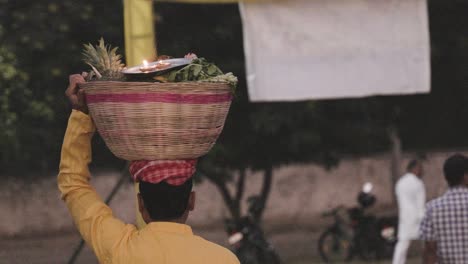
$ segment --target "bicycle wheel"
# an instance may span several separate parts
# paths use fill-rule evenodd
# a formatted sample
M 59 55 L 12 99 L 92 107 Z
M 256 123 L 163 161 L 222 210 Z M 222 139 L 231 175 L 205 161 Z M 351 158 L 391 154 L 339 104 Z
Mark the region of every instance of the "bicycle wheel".
M 376 261 L 378 258 L 378 254 L 380 243 L 379 245 L 380 242 L 373 237 L 372 237 L 368 234 L 363 234 L 358 236 L 355 242 L 356 246 L 357 246 L 357 250 L 362 260 L 367 261 Z
M 347 261 L 350 256 L 349 252 L 350 252 L 351 243 L 348 238 L 332 229 L 328 229 L 319 237 L 318 246 L 319 246 L 318 250 L 323 261 L 327 263 L 331 263 Z

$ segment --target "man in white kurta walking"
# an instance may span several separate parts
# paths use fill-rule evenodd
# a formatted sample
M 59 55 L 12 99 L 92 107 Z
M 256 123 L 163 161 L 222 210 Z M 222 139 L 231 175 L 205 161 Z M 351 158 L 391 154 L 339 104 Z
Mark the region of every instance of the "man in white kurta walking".
M 393 264 L 403 264 L 406 262 L 407 252 L 412 240 L 418 239 L 419 235 L 419 228 L 421 221 L 424 216 L 425 201 L 426 197 L 424 184 L 421 179 L 423 172 L 423 167 L 420 160 L 411 160 L 407 167 L 407 173 L 405 174 L 397 181 L 395 189 L 398 203 L 399 212 L 398 240 L 393 257 Z

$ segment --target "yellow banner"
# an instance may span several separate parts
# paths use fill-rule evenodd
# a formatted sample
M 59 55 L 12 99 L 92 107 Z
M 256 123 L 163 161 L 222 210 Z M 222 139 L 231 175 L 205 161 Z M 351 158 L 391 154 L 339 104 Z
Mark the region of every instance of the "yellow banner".
M 141 64 L 144 59 L 151 61 L 156 58 L 156 51 L 155 38 L 153 14 L 153 1 L 149 0 L 124 0 L 124 18 L 126 62 L 127 66 L 133 66 Z
M 240 1 L 232 0 L 156 0 L 154 1 L 161 2 L 169 2 L 188 3 L 198 3 L 211 4 L 228 3 L 236 3 Z
M 229 3 L 248 2 L 264 2 L 269 1 L 271 2 L 273 0 L 154 0 L 157 2 L 161 2 L 188 3 L 197 4 L 195 3 L 202 4 L 218 4 Z

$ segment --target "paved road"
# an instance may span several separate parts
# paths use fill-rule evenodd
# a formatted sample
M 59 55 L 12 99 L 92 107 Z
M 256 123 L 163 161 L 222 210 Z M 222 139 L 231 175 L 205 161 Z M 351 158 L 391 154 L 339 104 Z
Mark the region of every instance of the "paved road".
M 68 259 L 79 242 L 79 237 L 77 233 L 62 233 L 52 235 L 5 239 L 0 238 L 0 264 L 55 264 L 67 263 Z M 277 230 L 274 232 L 269 232 L 267 235 L 278 251 L 286 264 L 305 264 L 320 263 L 316 248 L 316 244 L 319 232 L 311 230 Z M 205 230 L 195 230 L 196 233 L 210 240 L 221 244 L 225 244 L 226 237 L 222 230 L 209 231 Z M 97 263 L 96 259 L 91 251 L 86 246 L 78 258 L 76 264 L 93 264 Z M 419 263 L 416 258 L 408 264 Z M 391 262 L 387 261 L 379 263 L 386 264 Z M 358 262 L 352 262 L 357 264 Z
M 77 233 L 62 233 L 46 236 L 41 236 L 18 238 L 0 239 L 0 263 L 11 264 L 19 263 L 24 264 L 37 264 L 66 263 L 68 259 L 72 254 L 79 242 L 79 237 Z M 275 234 L 270 236 L 272 241 L 278 249 L 281 248 L 280 254 L 285 258 L 292 258 L 299 256 L 310 258 L 315 254 L 315 236 L 312 231 L 312 236 L 306 232 L 275 232 Z M 222 230 L 211 231 L 203 230 L 195 230 L 196 233 L 210 240 L 221 244 L 225 244 L 226 237 Z M 92 252 L 86 246 L 80 255 L 76 264 L 92 264 L 97 262 Z M 302 243 L 299 247 L 298 242 Z

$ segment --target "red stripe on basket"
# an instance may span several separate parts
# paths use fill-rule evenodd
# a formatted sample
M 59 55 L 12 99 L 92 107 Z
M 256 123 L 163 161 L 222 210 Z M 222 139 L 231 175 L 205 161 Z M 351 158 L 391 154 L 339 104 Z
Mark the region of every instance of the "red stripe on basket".
M 120 103 L 145 103 L 150 102 L 173 103 L 199 104 L 218 103 L 227 102 L 232 100 L 232 96 L 230 93 L 220 94 L 210 94 L 206 95 L 194 94 L 186 94 L 164 93 L 135 93 L 133 94 L 88 94 L 86 97 L 87 103 L 117 102 Z
M 159 138 L 165 138 L 169 135 L 173 135 L 173 132 L 169 131 L 154 129 L 150 131 L 145 132 L 140 130 L 128 130 L 123 129 L 119 130 L 110 130 L 102 129 L 98 129 L 101 136 L 132 136 L 136 135 L 145 136 L 156 136 Z M 186 136 L 195 137 L 196 134 L 198 139 L 199 138 L 218 135 L 222 131 L 223 127 L 223 126 L 213 129 L 203 131 L 193 129 L 191 130 L 187 129 L 187 131 L 182 133 L 182 132 L 177 133 L 180 136 Z

